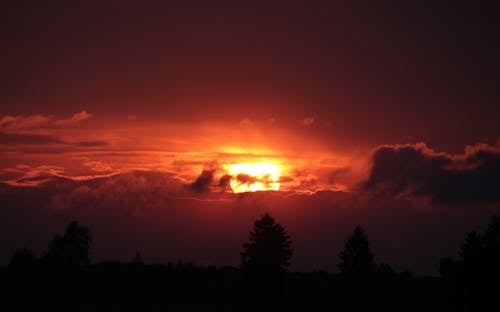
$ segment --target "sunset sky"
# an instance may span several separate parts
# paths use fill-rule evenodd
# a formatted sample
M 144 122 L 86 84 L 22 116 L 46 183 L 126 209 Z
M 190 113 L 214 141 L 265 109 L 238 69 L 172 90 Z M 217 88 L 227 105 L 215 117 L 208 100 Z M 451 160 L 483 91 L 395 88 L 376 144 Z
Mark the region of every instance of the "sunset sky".
M 321 268 L 335 270 L 338 249 L 355 224 L 362 224 L 372 236 L 376 255 L 396 266 L 433 274 L 439 256 L 453 256 L 467 231 L 483 226 L 490 214 L 500 211 L 500 28 L 495 7 L 484 2 L 464 4 L 460 1 L 223 1 L 10 1 L 0 12 L 2 22 L 0 72 L 0 207 L 6 212 L 0 223 L 1 262 L 5 263 L 16 247 L 30 246 L 40 253 L 52 235 L 73 217 L 88 223 L 96 233 L 94 259 L 130 259 L 136 250 L 142 250 L 146 261 L 165 261 L 191 257 L 214 264 L 237 264 L 240 248 L 255 218 L 268 210 L 290 231 L 297 250 L 291 267 L 307 270 Z M 275 190 L 270 192 L 233 194 L 238 184 L 241 190 Z M 163 246 L 150 246 L 151 237 L 162 237 Z M 176 230 L 180 233 L 178 241 L 168 240 Z M 120 225 L 109 229 L 118 220 Z

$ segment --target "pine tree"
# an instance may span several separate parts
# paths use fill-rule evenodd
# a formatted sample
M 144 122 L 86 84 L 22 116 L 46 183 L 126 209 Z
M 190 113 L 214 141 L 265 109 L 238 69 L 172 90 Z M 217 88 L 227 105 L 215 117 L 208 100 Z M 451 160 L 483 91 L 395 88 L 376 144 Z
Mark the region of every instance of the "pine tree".
M 283 226 L 277 223 L 270 215 L 266 213 L 259 219 L 255 221 L 253 230 L 249 235 L 249 241 L 243 244 L 244 252 L 241 253 L 241 268 L 246 271 L 269 272 L 282 272 L 287 270 L 290 264 L 290 260 L 293 254 L 290 237 L 286 232 Z
M 344 250 L 340 254 L 341 261 L 338 266 L 342 274 L 351 275 L 365 275 L 375 271 L 376 267 L 368 239 L 364 231 L 360 226 L 357 225 L 353 233 L 346 242 Z

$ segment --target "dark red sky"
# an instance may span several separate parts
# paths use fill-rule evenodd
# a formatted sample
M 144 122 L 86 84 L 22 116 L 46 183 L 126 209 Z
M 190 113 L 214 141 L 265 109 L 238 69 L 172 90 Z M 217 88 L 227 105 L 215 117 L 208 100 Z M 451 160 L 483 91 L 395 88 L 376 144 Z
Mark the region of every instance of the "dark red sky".
M 7 208 L 10 225 L 3 228 L 5 251 L 0 260 L 15 246 L 34 242 L 20 229 L 27 216 L 39 220 L 40 208 L 47 219 L 37 226 L 35 249 L 70 217 L 84 219 L 104 237 L 96 250 L 97 258 L 124 257 L 162 231 L 163 224 L 177 224 L 168 213 L 173 201 L 188 210 L 179 214 L 189 222 L 179 231 L 190 237 L 182 241 L 193 248 L 174 247 L 170 258 L 149 245 L 150 259 L 158 261 L 191 255 L 198 250 L 202 258 L 219 264 L 235 262 L 233 250 L 245 236 L 246 226 L 264 210 L 273 210 L 288 224 L 300 248 L 295 268 L 333 268 L 334 251 L 323 259 L 308 239 L 340 247 L 343 238 L 356 223 L 366 224 L 380 247 L 382 258 L 430 273 L 441 250 L 455 250 L 467 229 L 476 227 L 500 206 L 500 104 L 500 26 L 496 5 L 483 1 L 136 1 L 9 1 L 0 8 L 1 31 L 0 86 L 0 203 Z M 257 195 L 246 214 L 235 213 L 242 201 L 224 188 L 225 164 L 269 161 L 280 166 L 281 195 Z M 121 234 L 104 230 L 120 206 L 120 221 L 132 228 L 128 234 L 134 242 L 129 249 L 111 250 L 104 247 L 117 241 Z M 233 221 L 232 242 L 220 242 L 225 252 L 212 254 L 194 246 L 217 244 L 220 233 L 209 236 L 228 219 Z M 399 221 L 400 238 L 392 241 L 386 225 Z M 430 238 L 431 233 L 446 232 L 442 240 L 428 246 L 420 242 Z M 203 236 L 211 243 L 196 239 L 190 228 L 204 228 Z M 209 218 L 195 209 L 214 209 L 224 207 Z M 429 255 L 425 260 L 415 258 L 411 252 Z M 146 233 L 142 222 L 154 223 Z M 289 196 L 299 196 L 299 200 L 290 203 Z M 16 198 L 29 197 L 28 202 L 18 202 Z M 288 216 L 285 205 L 294 205 Z M 101 212 L 104 202 L 111 210 Z M 316 204 L 318 211 L 305 210 Z M 403 249 L 406 238 L 411 246 Z
M 159 1 L 151 3 L 84 1 L 55 1 L 50 4 L 35 2 L 13 1 L 2 9 L 2 113 L 11 115 L 26 114 L 72 114 L 84 109 L 103 119 L 123 115 L 135 115 L 148 120 L 197 122 L 215 119 L 230 122 L 247 118 L 276 118 L 290 122 L 308 115 L 333 125 L 314 134 L 326 138 L 333 136 L 354 145 L 370 145 L 424 141 L 441 150 L 461 151 L 465 145 L 482 140 L 496 141 L 500 133 L 497 121 L 500 111 L 498 91 L 500 64 L 499 26 L 495 8 L 485 2 L 464 4 L 459 1 L 385 1 L 381 3 L 342 1 L 281 2 L 267 1 Z

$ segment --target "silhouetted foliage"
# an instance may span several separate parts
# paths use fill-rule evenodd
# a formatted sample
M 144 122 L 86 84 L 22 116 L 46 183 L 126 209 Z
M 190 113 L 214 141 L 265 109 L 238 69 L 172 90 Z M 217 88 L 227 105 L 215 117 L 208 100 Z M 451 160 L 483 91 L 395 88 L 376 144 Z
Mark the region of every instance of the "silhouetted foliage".
M 0 293 L 7 294 L 7 300 L 1 302 L 6 311 L 25 311 L 42 310 L 53 311 L 71 309 L 80 311 L 101 309 L 127 311 L 187 310 L 200 308 L 221 311 L 242 311 L 262 309 L 290 310 L 294 309 L 309 310 L 336 310 L 365 311 L 369 309 L 387 311 L 461 311 L 463 292 L 451 298 L 448 286 L 438 278 L 429 277 L 421 278 L 408 272 L 398 274 L 387 264 L 375 265 L 366 234 L 358 227 L 347 241 L 345 250 L 341 253 L 343 274 L 339 275 L 321 271 L 309 273 L 299 272 L 286 272 L 293 252 L 291 246 L 290 238 L 283 227 L 275 222 L 270 215 L 266 214 L 255 222 L 248 242 L 243 245 L 241 270 L 231 267 L 200 267 L 193 261 L 163 264 L 143 264 L 141 254 L 137 252 L 131 262 L 123 263 L 116 261 L 89 265 L 88 252 L 91 240 L 90 229 L 73 222 L 68 225 L 63 235 L 56 235 L 50 243 L 50 248 L 43 260 L 52 266 L 36 266 L 37 270 L 14 269 L 17 264 L 36 262 L 36 258 L 30 250 L 21 249 L 13 256 L 8 270 L 0 267 Z M 483 235 L 475 234 L 469 236 L 461 253 L 467 259 L 477 259 L 497 251 L 498 223 L 496 219 Z M 476 293 L 495 299 L 495 292 L 484 292 L 482 288 L 469 298 L 477 299 Z M 454 265 L 460 262 L 449 259 L 441 263 L 452 262 L 451 266 L 443 264 L 443 268 L 462 268 Z M 52 270 L 55 265 L 72 269 L 68 270 Z M 476 304 L 471 306 L 473 311 L 479 310 Z
M 377 274 L 384 277 L 394 276 L 395 275 L 395 271 L 394 270 L 389 264 L 385 263 L 380 263 L 377 268 Z
M 460 264 L 459 262 L 451 258 L 447 257 L 440 259 L 439 270 L 439 274 L 440 272 L 441 276 L 451 280 L 458 274 L 460 269 L 461 269 Z
M 17 250 L 16 251 L 11 258 L 9 263 L 9 267 L 16 269 L 22 269 L 22 270 L 34 268 L 37 264 L 38 259 L 37 258 L 31 249 L 26 248 L 22 248 Z
M 348 239 L 345 244 L 345 249 L 340 254 L 341 262 L 337 265 L 343 275 L 358 275 L 360 276 L 375 272 L 376 267 L 374 261 L 374 257 L 372 253 L 368 239 L 365 233 L 360 226 L 357 225 L 353 233 Z
M 461 259 L 455 260 L 448 258 L 441 259 L 439 272 L 449 284 L 460 294 L 467 294 L 466 298 L 461 298 L 472 310 L 480 310 L 488 307 L 495 302 L 495 298 L 500 294 L 500 222 L 498 216 L 492 216 L 489 225 L 483 234 L 473 231 L 466 236 L 465 241 L 460 248 L 459 255 Z
M 467 275 L 474 275 L 478 278 L 487 279 L 493 279 L 500 280 L 500 222 L 498 216 L 492 216 L 488 227 L 482 235 L 475 231 L 468 234 L 459 254 L 462 257 L 463 265 Z
M 255 221 L 253 230 L 249 235 L 249 241 L 243 244 L 244 252 L 241 253 L 241 268 L 247 271 L 270 272 L 282 272 L 287 270 L 290 264 L 290 260 L 293 254 L 293 250 L 291 247 L 291 241 L 283 226 L 277 223 L 270 215 L 266 213 L 259 219 Z
M 143 261 L 142 257 L 140 252 L 136 252 L 136 253 L 132 261 L 135 264 L 140 264 L 140 265 L 144 264 Z
M 90 263 L 89 254 L 89 250 L 92 239 L 90 229 L 85 226 L 80 226 L 76 220 L 67 225 L 64 235 L 60 235 L 56 234 L 49 245 L 49 249 L 44 258 L 44 262 L 50 266 L 63 267 L 76 267 L 88 265 Z
M 483 236 L 483 242 L 485 257 L 486 266 L 491 269 L 495 273 L 497 278 L 500 277 L 499 273 L 500 265 L 500 220 L 497 215 L 492 216 L 488 227 L 485 232 Z
M 474 261 L 480 257 L 483 250 L 483 241 L 481 235 L 476 231 L 472 231 L 467 235 L 464 243 L 461 247 L 461 251 L 459 253 L 462 258 L 466 261 Z

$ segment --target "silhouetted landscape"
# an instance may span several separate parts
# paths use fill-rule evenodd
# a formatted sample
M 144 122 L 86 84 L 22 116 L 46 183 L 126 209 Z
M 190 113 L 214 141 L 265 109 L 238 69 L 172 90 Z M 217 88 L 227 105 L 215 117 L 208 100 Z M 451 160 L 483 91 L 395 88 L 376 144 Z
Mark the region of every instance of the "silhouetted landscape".
M 103 0 L 9 0 L 0 7 L 0 311 L 294 311 L 473 311 L 499 311 L 500 302 L 500 1 L 424 0 Z
M 497 306 L 500 293 L 500 220 L 493 215 L 484 233 L 473 231 L 467 235 L 456 259 L 444 258 L 440 261 L 440 277 L 416 276 L 409 271 L 395 272 L 388 263 L 377 263 L 367 235 L 359 225 L 346 240 L 344 250 L 340 251 L 338 266 L 340 273 L 331 273 L 323 271 L 295 272 L 288 270 L 293 253 L 293 244 L 284 227 L 266 213 L 254 223 L 248 239 L 242 246 L 240 267 L 199 266 L 192 262 L 161 263 L 144 263 L 139 251 L 127 262 L 113 261 L 94 263 L 89 258 L 89 250 L 94 239 L 89 228 L 74 221 L 68 224 L 63 234 L 56 234 L 49 243 L 47 251 L 38 256 L 26 248 L 19 249 L 12 255 L 9 265 L 1 268 L 1 290 L 5 311 L 60 310 L 84 311 L 93 310 L 128 310 L 153 311 L 175 309 L 253 310 L 273 307 L 281 309 L 346 309 L 351 310 L 378 309 L 393 311 L 478 311 Z

